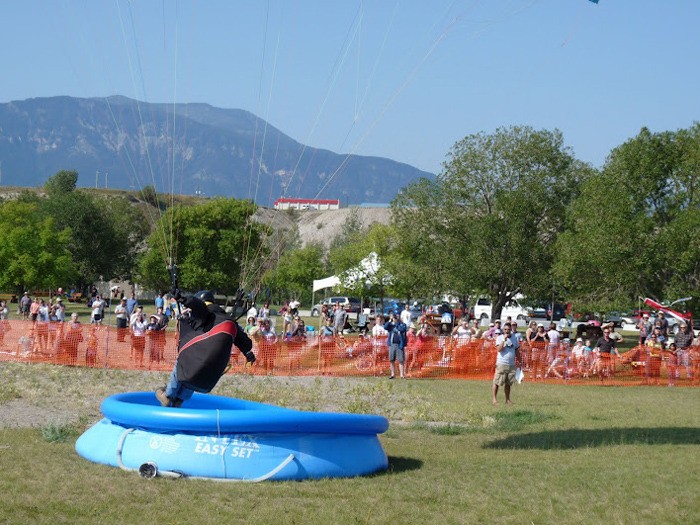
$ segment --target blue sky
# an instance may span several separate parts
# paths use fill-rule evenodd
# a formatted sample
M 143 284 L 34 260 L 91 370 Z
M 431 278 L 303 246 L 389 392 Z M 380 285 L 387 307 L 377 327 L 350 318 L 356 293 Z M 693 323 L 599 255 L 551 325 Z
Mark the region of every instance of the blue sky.
M 637 134 L 642 125 L 657 131 L 685 128 L 700 118 L 700 36 L 700 3 L 696 0 L 600 0 L 598 6 L 588 0 L 365 0 L 176 1 L 160 0 L 54 0 L 6 0 L 0 7 L 0 45 L 3 51 L 3 73 L 0 85 L 0 102 L 58 95 L 88 97 L 118 94 L 150 102 L 204 102 L 219 107 L 244 109 L 255 113 L 300 142 L 338 152 L 389 157 L 437 173 L 453 143 L 470 134 L 519 124 L 548 129 L 559 128 L 577 157 L 600 167 L 611 149 Z

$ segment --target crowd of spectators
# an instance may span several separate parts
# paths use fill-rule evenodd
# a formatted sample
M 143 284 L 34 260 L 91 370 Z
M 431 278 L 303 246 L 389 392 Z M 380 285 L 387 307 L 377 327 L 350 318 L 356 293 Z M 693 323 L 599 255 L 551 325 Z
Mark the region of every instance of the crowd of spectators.
M 144 367 L 144 356 L 148 356 L 150 362 L 160 363 L 164 359 L 165 331 L 170 317 L 164 312 L 165 298 L 160 293 L 155 301 L 155 312 L 147 319 L 133 292 L 128 300 L 116 286 L 104 297 L 93 286 L 91 292 L 87 297 L 85 305 L 89 312 L 89 325 L 84 326 L 77 311 L 72 312 L 67 320 L 66 303 L 67 299 L 61 289 L 50 299 L 30 296 L 26 291 L 17 302 L 17 313 L 20 319 L 30 322 L 32 326 L 20 336 L 14 354 L 25 356 L 51 356 L 69 364 L 77 364 L 80 344 L 84 342 L 85 364 L 94 366 L 97 361 L 98 349 L 108 312 L 109 301 L 115 300 L 114 315 L 116 323 L 117 342 L 124 342 L 130 337 L 131 358 L 136 366 Z M 6 344 L 5 337 L 12 328 L 9 322 L 9 311 L 6 301 L 1 301 L 0 306 L 0 348 Z
M 254 342 L 259 367 L 273 373 L 283 351 L 288 355 L 291 368 L 301 368 L 306 349 L 319 345 L 323 359 L 320 366 L 324 372 L 330 370 L 339 357 L 365 358 L 376 364 L 378 355 L 389 359 L 389 377 L 409 378 L 427 366 L 450 366 L 470 348 L 478 347 L 481 353 L 493 352 L 506 330 L 518 341 L 522 365 L 532 380 L 579 377 L 613 377 L 620 362 L 620 346 L 625 341 L 613 324 L 603 325 L 601 336 L 569 339 L 568 323 L 531 323 L 523 327 L 510 318 L 481 326 L 476 319 L 460 318 L 446 335 L 434 324 L 427 312 L 417 317 L 408 304 L 386 316 L 379 314 L 361 328 L 358 336 L 347 340 L 348 332 L 357 330 L 343 304 L 322 305 L 318 329 L 307 326 L 300 314 L 300 303 L 292 299 L 273 316 L 268 302 L 258 308 L 253 306 L 248 312 L 245 330 Z M 159 293 L 146 313 L 133 292 L 127 296 L 113 290 L 103 296 L 94 288 L 87 298 L 90 325 L 84 327 L 76 311 L 66 319 L 65 295 L 58 295 L 49 300 L 24 294 L 18 301 L 18 316 L 33 324 L 17 341 L 16 354 L 63 356 L 71 365 L 77 362 L 80 347 L 85 353 L 85 363 L 94 365 L 97 361 L 99 341 L 103 339 L 101 332 L 106 324 L 116 324 L 116 341 L 128 344 L 133 365 L 140 368 L 149 368 L 165 361 L 166 330 L 177 306 L 168 296 Z M 645 313 L 639 321 L 639 352 L 630 360 L 640 367 L 649 383 L 659 383 L 662 368 L 665 363 L 670 386 L 683 376 L 690 380 L 698 376 L 700 365 L 691 323 L 681 322 L 679 332 L 673 335 L 662 311 L 654 321 Z M 6 347 L 11 326 L 7 321 L 10 315 L 6 301 L 0 303 L 0 347 Z M 436 348 L 442 352 L 436 358 Z
M 700 361 L 691 349 L 694 342 L 694 335 L 692 321 L 680 320 L 679 329 L 672 341 L 669 332 L 669 324 L 663 311 L 659 311 L 656 319 L 652 322 L 648 313 L 644 313 L 638 324 L 639 334 L 639 344 L 644 347 L 646 356 L 643 360 L 645 364 L 645 376 L 649 383 L 659 384 L 663 360 L 667 359 L 668 379 L 669 386 L 674 386 L 681 375 L 682 370 L 685 369 L 686 377 L 690 379 L 695 378 L 700 370 Z M 643 356 L 639 356 L 640 362 Z

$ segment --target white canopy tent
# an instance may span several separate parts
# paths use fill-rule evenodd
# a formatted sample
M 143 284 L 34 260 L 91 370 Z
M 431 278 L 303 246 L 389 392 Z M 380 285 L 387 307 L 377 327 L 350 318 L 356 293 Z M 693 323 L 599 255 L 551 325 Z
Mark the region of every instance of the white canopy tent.
M 337 286 L 341 283 L 340 279 L 336 276 L 332 276 L 317 280 L 313 280 L 312 295 L 312 303 L 311 305 L 312 311 L 315 304 L 315 293 L 316 291 Z
M 375 252 L 371 252 L 368 256 L 363 259 L 356 267 L 346 272 L 346 283 L 351 285 L 355 283 L 359 280 L 367 280 L 372 276 L 376 275 L 380 267 L 380 262 L 378 256 Z M 342 284 L 340 278 L 336 276 L 329 277 L 313 281 L 312 296 L 312 309 L 315 302 L 315 291 L 338 286 Z M 388 277 L 385 281 L 391 281 Z
M 336 286 L 340 284 L 340 279 L 336 276 L 331 276 L 326 278 L 313 281 L 313 285 L 312 292 L 318 291 L 319 290 Z

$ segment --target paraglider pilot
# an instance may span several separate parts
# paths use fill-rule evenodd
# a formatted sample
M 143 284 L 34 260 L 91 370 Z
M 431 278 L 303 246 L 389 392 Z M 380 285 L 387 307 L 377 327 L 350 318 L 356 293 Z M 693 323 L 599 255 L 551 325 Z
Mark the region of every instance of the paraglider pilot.
M 191 297 L 181 298 L 179 291 L 174 289 L 173 296 L 189 310 L 189 314 L 183 315 L 178 323 L 179 331 L 178 356 L 176 363 L 167 386 L 156 389 L 156 397 L 164 407 L 180 407 L 184 401 L 190 399 L 195 391 L 207 393 L 212 390 L 229 365 L 233 344 L 243 353 L 249 363 L 253 363 L 256 359 L 252 349 L 252 341 L 234 319 L 216 304 L 212 292 L 202 291 Z

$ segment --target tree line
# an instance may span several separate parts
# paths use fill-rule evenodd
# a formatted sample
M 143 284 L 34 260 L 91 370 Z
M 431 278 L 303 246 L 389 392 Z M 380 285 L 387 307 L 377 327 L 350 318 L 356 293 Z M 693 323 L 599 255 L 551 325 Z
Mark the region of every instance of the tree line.
M 246 253 L 264 259 L 267 252 L 262 243 L 266 227 L 251 220 L 256 207 L 249 202 L 235 199 L 213 199 L 198 203 L 175 204 L 173 200 L 156 194 L 152 187 L 146 187 L 135 195 L 113 195 L 76 188 L 78 172 L 63 170 L 49 178 L 40 192 L 26 190 L 0 202 L 0 290 L 20 294 L 26 290 L 55 290 L 60 287 L 85 291 L 96 282 L 112 280 L 135 282 L 150 290 L 165 291 L 172 289 L 172 270 L 176 268 L 180 286 L 185 290 L 214 289 L 234 294 L 245 271 Z
M 577 312 L 602 312 L 635 308 L 641 296 L 667 301 L 693 295 L 688 308 L 700 308 L 700 123 L 687 129 L 654 133 L 644 127 L 636 136 L 612 150 L 600 170 L 575 158 L 560 132 L 516 126 L 467 136 L 452 147 L 436 180 L 421 179 L 401 189 L 391 206 L 391 224 L 352 225 L 325 255 L 326 269 L 346 280 L 345 292 L 372 297 L 435 298 L 448 294 L 466 299 L 482 295 L 491 297 L 495 317 L 514 296 L 522 293 L 532 303 L 570 301 Z M 300 295 L 312 284 L 300 268 L 313 251 L 320 257 L 320 248 L 314 246 L 292 251 L 281 266 L 266 277 L 272 286 L 286 285 Z M 380 266 L 364 279 L 351 279 L 361 271 L 360 262 L 371 253 L 377 254 Z
M 312 281 L 335 273 L 345 284 L 340 292 L 367 297 L 437 298 L 445 294 L 466 298 L 482 295 L 491 297 L 495 315 L 518 293 L 534 302 L 571 301 L 577 311 L 606 311 L 632 308 L 644 296 L 669 301 L 684 296 L 697 297 L 689 306 L 700 306 L 700 123 L 686 129 L 654 133 L 644 127 L 639 134 L 611 151 L 600 170 L 577 159 L 559 131 L 516 126 L 470 135 L 457 142 L 450 150 L 436 179 L 420 179 L 402 188 L 391 204 L 391 221 L 387 224 L 363 224 L 359 213 L 353 213 L 327 249 L 321 244 L 302 245 L 297 232 L 254 220 L 256 205 L 244 200 L 218 198 L 182 205 L 161 197 L 151 188 L 143 188 L 138 199 L 100 195 L 76 188 L 77 172 L 60 171 L 46 182 L 42 196 L 28 191 L 0 203 L 0 289 L 15 290 L 55 287 L 73 283 L 79 288 L 101 279 L 132 280 L 157 291 L 171 288 L 170 266 L 176 262 L 182 289 L 209 288 L 232 294 L 241 285 L 275 301 L 293 297 L 310 303 Z M 374 268 L 363 268 L 372 253 Z

